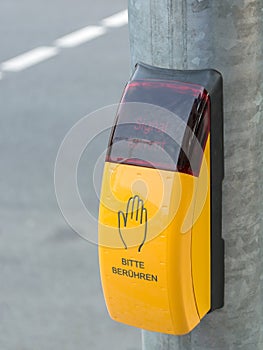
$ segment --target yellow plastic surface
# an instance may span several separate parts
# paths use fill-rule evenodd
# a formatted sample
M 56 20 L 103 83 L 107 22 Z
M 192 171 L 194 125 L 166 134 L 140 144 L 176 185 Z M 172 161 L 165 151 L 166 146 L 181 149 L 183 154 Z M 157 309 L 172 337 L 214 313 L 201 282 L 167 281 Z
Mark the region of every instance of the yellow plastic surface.
M 110 163 L 105 163 L 100 205 L 99 224 L 99 253 L 101 277 L 105 299 L 109 313 L 114 320 L 145 329 L 164 333 L 181 335 L 189 332 L 197 325 L 210 308 L 210 223 L 209 174 L 204 160 L 199 178 L 181 173 L 122 164 Z M 205 158 L 209 169 L 209 142 L 207 142 Z M 189 225 L 189 218 L 192 218 L 192 224 Z M 200 205 L 202 209 L 200 214 Z

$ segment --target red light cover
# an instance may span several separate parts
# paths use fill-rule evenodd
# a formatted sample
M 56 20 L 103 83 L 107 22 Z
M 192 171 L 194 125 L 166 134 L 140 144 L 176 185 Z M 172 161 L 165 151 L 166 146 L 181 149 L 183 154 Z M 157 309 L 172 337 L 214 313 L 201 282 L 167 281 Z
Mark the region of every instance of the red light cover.
M 175 81 L 153 80 L 144 81 L 140 80 L 136 80 L 129 83 L 125 89 L 121 101 L 117 114 L 116 123 L 112 131 L 106 160 L 112 162 L 123 163 L 181 172 L 196 176 L 198 176 L 208 135 L 210 131 L 210 99 L 208 94 L 204 88 L 199 85 L 179 82 Z M 131 102 L 156 106 L 159 108 L 149 110 L 138 112 L 138 108 L 125 108 L 125 104 Z M 180 141 L 178 141 L 178 131 L 178 118 L 184 122 L 185 127 L 181 136 Z M 167 113 L 160 113 L 161 109 L 167 109 Z

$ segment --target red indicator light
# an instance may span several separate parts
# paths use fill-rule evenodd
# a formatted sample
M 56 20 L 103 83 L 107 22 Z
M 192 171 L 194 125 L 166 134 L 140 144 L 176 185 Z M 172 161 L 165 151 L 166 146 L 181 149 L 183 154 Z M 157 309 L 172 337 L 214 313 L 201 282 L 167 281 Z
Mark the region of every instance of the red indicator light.
M 203 152 L 210 129 L 210 101 L 209 96 L 203 87 L 195 84 L 191 84 L 172 81 L 167 82 L 160 80 L 143 81 L 137 80 L 128 84 L 124 92 L 117 115 L 116 123 L 111 136 L 108 152 L 106 159 L 108 161 L 182 172 L 196 176 L 198 176 L 203 156 Z M 145 104 L 158 107 L 157 109 L 131 108 L 126 108 L 127 103 Z M 184 130 L 181 130 L 181 136 L 178 141 L 178 117 L 184 124 Z M 160 113 L 160 109 L 165 109 L 169 113 Z
M 201 92 L 200 91 L 201 86 L 195 84 L 191 84 L 179 82 L 167 82 L 159 80 L 158 81 L 152 80 L 153 81 L 147 80 L 149 81 L 134 81 L 130 83 L 129 84 L 126 88 L 130 89 L 134 87 L 150 87 L 151 89 L 156 88 L 165 88 L 172 89 L 176 92 L 182 93 L 186 92 L 188 94 L 192 92 L 193 96 L 197 95 Z

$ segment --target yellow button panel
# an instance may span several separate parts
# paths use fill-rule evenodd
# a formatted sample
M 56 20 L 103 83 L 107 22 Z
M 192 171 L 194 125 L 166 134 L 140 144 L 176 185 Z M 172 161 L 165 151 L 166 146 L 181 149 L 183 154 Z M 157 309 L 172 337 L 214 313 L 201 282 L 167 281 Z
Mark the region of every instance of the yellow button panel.
M 108 310 L 112 318 L 117 321 L 148 330 L 172 334 L 184 334 L 193 329 L 210 309 L 210 228 L 209 213 L 210 209 L 209 174 L 210 169 L 209 156 L 209 140 L 208 140 L 199 177 L 177 172 L 130 165 L 106 162 L 105 164 L 101 196 L 99 219 L 99 255 L 102 284 Z

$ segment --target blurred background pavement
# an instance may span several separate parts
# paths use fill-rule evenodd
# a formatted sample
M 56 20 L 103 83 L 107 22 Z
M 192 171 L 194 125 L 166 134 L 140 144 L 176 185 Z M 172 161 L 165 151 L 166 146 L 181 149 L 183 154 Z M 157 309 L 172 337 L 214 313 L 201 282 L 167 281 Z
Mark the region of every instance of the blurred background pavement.
M 58 149 L 65 135 L 74 124 L 84 116 L 97 109 L 119 101 L 123 87 L 130 74 L 128 27 L 118 19 L 102 34 L 89 40 L 79 33 L 70 47 L 58 48 L 53 43 L 59 38 L 88 26 L 100 26 L 101 20 L 126 9 L 127 5 L 125 0 L 106 1 L 24 0 L 1 0 L 0 5 L 0 65 L 1 69 L 0 90 L 0 153 L 1 157 L 0 192 L 0 346 L 0 350 L 95 350 L 110 349 L 133 350 L 140 349 L 140 330 L 116 323 L 109 318 L 105 306 L 100 283 L 97 253 L 97 246 L 82 239 L 67 225 L 57 205 L 53 183 L 54 165 Z M 91 182 L 88 165 L 82 162 L 82 188 L 85 192 L 85 181 Z M 38 51 L 31 51 L 40 47 L 49 48 L 41 56 Z M 20 54 L 31 53 L 21 58 Z M 44 59 L 45 54 L 51 56 Z M 88 198 L 89 194 L 82 193 Z

